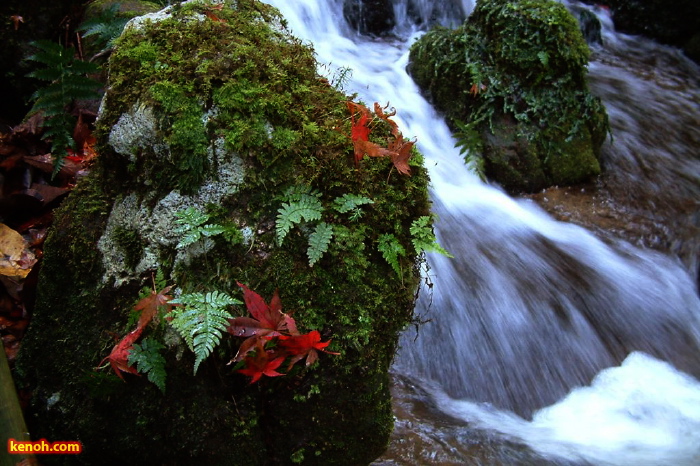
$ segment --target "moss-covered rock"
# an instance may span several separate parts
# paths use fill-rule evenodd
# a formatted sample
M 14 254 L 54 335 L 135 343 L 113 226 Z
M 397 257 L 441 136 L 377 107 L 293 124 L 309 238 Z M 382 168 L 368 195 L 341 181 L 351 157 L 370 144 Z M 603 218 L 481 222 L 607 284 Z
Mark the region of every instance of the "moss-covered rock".
M 317 76 L 313 51 L 289 34 L 275 9 L 256 0 L 242 0 L 219 3 L 190 2 L 138 19 L 127 27 L 110 59 L 110 81 L 96 129 L 100 160 L 56 214 L 55 226 L 46 245 L 35 312 L 17 363 L 17 377 L 33 395 L 27 418 L 33 438 L 81 440 L 85 451 L 78 457 L 47 456 L 46 461 L 94 464 L 129 461 L 145 464 L 292 464 L 366 464 L 383 452 L 393 426 L 387 371 L 396 348 L 398 332 L 410 322 L 419 277 L 410 228 L 416 218 L 429 215 L 428 178 L 418 153 L 413 154 L 411 177 L 400 175 L 386 158 L 366 158 L 355 168 L 346 97 Z M 151 287 L 157 269 L 179 293 L 219 291 L 241 299 L 236 281 L 244 283 L 267 299 L 278 289 L 284 311 L 292 312 L 300 331 L 318 330 L 340 356 L 321 355 L 319 363 L 253 384 L 227 363 L 235 353 L 241 340 L 228 335 L 192 376 L 194 356 L 163 319 L 147 327 L 143 336 L 164 342 L 167 376 L 164 394 L 146 378 L 125 374 L 125 383 L 107 369 L 94 369 L 120 338 L 135 327 L 132 309 L 143 287 Z M 275 226 L 286 191 L 297 186 L 311 191 L 321 204 L 321 220 L 294 225 L 279 246 Z M 228 232 L 182 247 L 177 214 L 192 206 Z M 332 226 L 333 239 L 314 266 L 308 265 L 309 234 L 320 221 Z M 397 257 L 400 276 L 377 248 L 381 235 L 391 235 L 408 254 Z M 375 201 L 345 214 L 334 208 L 335 200 L 348 193 Z M 372 132 L 376 142 L 385 141 L 392 128 L 379 119 Z M 233 315 L 246 315 L 245 309 L 233 307 Z
M 457 131 L 462 144 L 474 154 L 482 155 L 486 175 L 513 192 L 538 190 L 550 185 L 577 183 L 600 173 L 598 154 L 606 133 L 607 117 L 601 102 L 589 93 L 586 81 L 586 71 L 589 51 L 576 21 L 561 3 L 549 0 L 529 0 L 523 1 L 485 0 L 479 2 L 469 19 L 458 29 L 436 28 L 417 41 L 411 48 L 409 70 L 413 78 L 438 108 L 445 113 L 449 124 Z

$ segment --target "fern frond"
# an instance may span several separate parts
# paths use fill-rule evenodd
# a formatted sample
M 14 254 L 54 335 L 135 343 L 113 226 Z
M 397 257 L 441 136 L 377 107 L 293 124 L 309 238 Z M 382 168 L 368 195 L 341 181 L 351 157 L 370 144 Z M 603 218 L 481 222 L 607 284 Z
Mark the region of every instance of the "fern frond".
M 74 50 L 49 41 L 36 41 L 31 44 L 38 49 L 36 53 L 27 58 L 45 66 L 27 75 L 51 83 L 39 89 L 31 96 L 35 103 L 29 113 L 43 112 L 44 118 L 44 139 L 51 139 L 52 151 L 54 158 L 54 177 L 63 164 L 67 149 L 74 145 L 72 133 L 76 120 L 66 113 L 68 108 L 75 100 L 84 99 L 94 99 L 99 97 L 97 90 L 102 84 L 85 76 L 98 70 L 96 65 L 81 61 L 76 59 Z
M 189 207 L 186 209 L 175 213 L 176 218 L 175 223 L 180 226 L 174 230 L 177 233 L 181 233 L 199 226 L 205 223 L 209 219 L 209 215 L 194 207 Z
M 101 53 L 112 48 L 116 40 L 121 34 L 129 18 L 118 16 L 120 7 L 120 3 L 115 3 L 108 8 L 102 11 L 99 16 L 90 19 L 82 23 L 77 29 L 80 31 L 85 31 L 82 36 L 84 38 L 94 36 Z
M 402 276 L 401 268 L 399 262 L 399 256 L 406 256 L 406 251 L 395 236 L 392 234 L 381 234 L 378 239 L 378 248 L 377 248 L 384 258 L 391 266 L 397 274 L 397 275 Z
M 45 65 L 48 67 L 59 68 L 62 66 L 67 66 L 73 60 L 74 54 L 74 49 L 66 48 L 57 43 L 45 40 L 38 40 L 30 43 L 30 45 L 36 48 L 37 52 L 27 57 L 28 60 L 35 61 Z M 32 76 L 33 72 L 28 75 Z
M 309 259 L 309 265 L 312 266 L 316 263 L 327 250 L 333 235 L 333 227 L 325 222 L 322 222 L 317 225 L 315 229 L 309 238 L 309 246 L 307 250 L 307 255 Z
M 417 253 L 426 252 L 435 252 L 450 258 L 455 257 L 437 243 L 431 224 L 432 220 L 431 216 L 421 216 L 412 222 L 412 224 L 409 230 L 412 236 L 412 243 Z
M 52 68 L 46 68 L 38 69 L 32 72 L 27 74 L 28 77 L 32 77 L 38 79 L 51 82 L 55 81 L 61 78 L 62 74 L 62 69 L 58 67 Z
M 165 384 L 166 376 L 165 365 L 166 361 L 160 351 L 166 347 L 154 339 L 146 338 L 139 344 L 133 344 L 133 348 L 128 354 L 128 365 L 136 365 L 137 371 L 143 374 L 147 374 L 148 380 L 155 384 L 165 394 Z
M 312 195 L 305 194 L 301 196 L 299 200 L 283 204 L 278 213 L 276 224 L 277 241 L 279 245 L 282 245 L 284 238 L 294 225 L 306 221 L 320 220 L 323 209 L 320 199 Z
M 226 232 L 227 228 L 217 224 L 203 224 L 209 220 L 209 215 L 193 207 L 190 207 L 175 214 L 178 218 L 174 221 L 178 226 L 174 229 L 174 233 L 182 235 L 180 240 L 176 248 L 183 248 L 198 241 L 203 237 L 211 237 Z
M 308 186 L 302 185 L 297 185 L 289 187 L 285 190 L 284 194 L 281 199 L 282 201 L 287 202 L 292 202 L 301 200 L 303 197 L 310 196 L 320 198 L 321 194 L 318 190 L 312 189 Z
M 171 323 L 173 327 L 183 338 L 189 347 L 195 354 L 194 373 L 196 373 L 201 362 L 209 356 L 213 350 L 219 343 L 222 335 L 226 330 L 233 316 L 225 309 L 231 305 L 243 303 L 223 293 L 214 291 L 206 294 L 198 293 L 185 294 L 169 302 L 183 305 L 185 309 L 176 309 L 171 312 L 173 316 Z
M 200 228 L 201 234 L 204 236 L 209 237 L 217 235 L 223 233 L 228 230 L 224 226 L 216 224 L 209 224 Z
M 362 196 L 351 194 L 344 194 L 343 196 L 339 197 L 334 200 L 334 209 L 341 213 L 346 213 L 362 205 L 373 204 L 374 202 L 372 199 Z

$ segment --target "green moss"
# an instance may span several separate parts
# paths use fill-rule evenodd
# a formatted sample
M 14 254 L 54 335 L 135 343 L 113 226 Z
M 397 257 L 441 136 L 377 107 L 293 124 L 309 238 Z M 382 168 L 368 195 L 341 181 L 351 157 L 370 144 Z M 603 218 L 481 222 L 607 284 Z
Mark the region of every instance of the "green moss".
M 138 231 L 134 229 L 126 228 L 120 225 L 113 230 L 114 241 L 121 250 L 127 267 L 131 269 L 135 268 L 143 254 L 143 249 L 144 245 Z
M 515 2 L 500 0 L 485 0 L 479 2 L 467 22 L 453 31 L 438 27 L 421 38 L 411 48 L 409 71 L 418 84 L 447 116 L 449 124 L 455 129 L 463 147 L 483 155 L 486 175 L 513 191 L 536 191 L 548 185 L 579 182 L 601 173 L 597 160 L 598 152 L 607 132 L 607 117 L 601 102 L 588 92 L 586 79 L 589 51 L 575 20 L 562 4 L 548 0 L 531 0 Z

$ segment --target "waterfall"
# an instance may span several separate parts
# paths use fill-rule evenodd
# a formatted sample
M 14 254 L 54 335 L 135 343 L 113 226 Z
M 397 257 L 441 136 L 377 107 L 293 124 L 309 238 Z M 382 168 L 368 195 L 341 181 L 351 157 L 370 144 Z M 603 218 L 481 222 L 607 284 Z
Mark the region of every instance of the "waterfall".
M 415 312 L 425 323 L 404 333 L 394 371 L 419 386 L 445 415 L 515 439 L 560 464 L 561 458 L 598 464 L 692 464 L 700 451 L 700 383 L 691 377 L 700 377 L 700 302 L 692 273 L 697 273 L 697 242 L 688 241 L 685 261 L 620 241 L 603 241 L 582 228 L 554 220 L 531 202 L 511 198 L 497 188 L 481 182 L 466 166 L 445 123 L 424 98 L 405 71 L 409 45 L 432 24 L 452 25 L 463 21 L 474 5 L 468 0 L 392 0 L 394 23 L 392 34 L 380 38 L 364 36 L 352 30 L 343 15 L 344 0 L 269 0 L 286 18 L 293 32 L 314 46 L 323 72 L 333 81 L 338 69 L 349 69 L 350 79 L 339 84 L 362 101 L 388 103 L 397 109 L 396 120 L 407 137 L 415 137 L 430 172 L 438 241 L 456 257 L 429 256 L 431 288 L 423 289 Z M 689 180 L 686 197 L 696 203 L 700 192 L 691 180 L 700 180 L 700 162 L 695 154 L 699 138 L 698 88 L 669 79 L 638 47 L 646 48 L 650 56 L 668 57 L 675 65 L 697 75 L 697 68 L 669 50 L 650 49 L 650 42 L 615 34 L 604 11 L 596 8 L 604 27 L 604 45 L 595 52 L 590 68 L 592 87 L 609 108 L 615 141 L 607 147 L 604 163 L 630 166 L 620 183 L 633 197 L 647 170 L 668 171 L 658 191 L 642 202 L 666 204 L 664 190 L 682 188 L 678 177 Z M 650 136 L 645 106 L 649 105 L 671 132 L 668 138 Z M 631 56 L 643 57 L 641 74 L 628 71 L 624 60 Z M 677 165 L 657 164 L 654 157 L 677 158 Z M 659 72 L 656 88 L 645 73 Z M 667 403 L 656 398 L 671 392 L 675 398 Z M 593 8 L 571 3 L 569 8 Z

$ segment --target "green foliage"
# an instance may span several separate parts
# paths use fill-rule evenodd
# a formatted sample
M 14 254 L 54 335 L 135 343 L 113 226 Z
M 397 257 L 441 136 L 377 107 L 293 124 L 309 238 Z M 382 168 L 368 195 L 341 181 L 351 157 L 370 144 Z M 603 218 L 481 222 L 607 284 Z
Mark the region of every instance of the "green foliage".
M 51 140 L 54 159 L 54 175 L 61 169 L 68 149 L 74 146 L 72 132 L 76 122 L 69 112 L 69 108 L 75 100 L 84 99 L 95 99 L 99 97 L 98 90 L 101 84 L 85 75 L 97 72 L 98 67 L 93 64 L 76 59 L 74 50 L 49 41 L 36 41 L 31 44 L 38 51 L 26 58 L 45 66 L 27 75 L 50 83 L 46 86 L 39 89 L 31 96 L 34 104 L 29 114 L 42 112 L 45 119 L 43 124 L 44 130 L 43 138 Z
M 388 262 L 397 274 L 401 277 L 403 276 L 401 266 L 399 262 L 399 257 L 402 257 L 406 255 L 406 251 L 394 234 L 382 234 L 378 239 L 378 249 L 382 254 L 383 258 Z
M 432 227 L 432 218 L 429 216 L 421 216 L 412 222 L 410 229 L 410 232 L 412 236 L 412 243 L 417 253 L 426 252 L 435 252 L 450 258 L 454 257 L 441 246 L 437 242 Z
M 549 0 L 527 0 L 515 2 L 505 2 L 498 0 L 484 0 L 478 2 L 469 19 L 455 31 L 436 27 L 412 46 L 409 69 L 416 82 L 432 97 L 438 108 L 446 113 L 462 151 L 482 152 L 484 142 L 477 141 L 488 131 L 493 132 L 500 119 L 514 119 L 517 124 L 517 140 L 526 142 L 541 160 L 562 155 L 566 152 L 565 144 L 575 139 L 588 140 L 593 134 L 593 141 L 602 140 L 609 131 L 605 110 L 600 100 L 589 93 L 586 79 L 589 50 L 574 18 L 561 3 Z M 472 155 L 469 161 L 478 162 Z
M 305 221 L 309 221 L 320 220 L 323 211 L 323 207 L 320 198 L 320 194 L 313 192 L 306 193 L 296 192 L 292 194 L 292 200 L 283 204 L 278 211 L 276 224 L 277 242 L 281 246 L 284 239 L 292 227 Z
M 464 157 L 466 163 L 472 165 L 472 169 L 482 181 L 486 181 L 485 169 L 483 156 L 481 156 L 483 149 L 483 144 L 480 133 L 477 131 L 478 121 L 473 121 L 469 123 L 465 123 L 459 120 L 453 121 L 457 129 L 454 135 L 457 140 L 455 147 L 459 148 L 461 153 Z
M 155 384 L 165 394 L 166 369 L 165 371 L 165 359 L 160 352 L 166 347 L 156 340 L 149 338 L 144 338 L 140 344 L 133 343 L 133 349 L 129 352 L 128 361 L 129 365 L 136 365 L 137 372 L 147 374 L 148 380 Z
M 324 73 L 329 79 L 328 81 L 331 86 L 340 91 L 343 92 L 346 85 L 352 76 L 352 69 L 346 66 L 335 68 L 333 67 L 332 63 L 324 64 L 319 64 L 319 67 L 326 71 Z
M 201 362 L 210 355 L 213 350 L 219 343 L 222 336 L 229 324 L 229 320 L 234 317 L 225 309 L 230 306 L 243 303 L 223 293 L 213 291 L 205 294 L 201 293 L 184 294 L 169 302 L 182 305 L 185 307 L 175 309 L 170 313 L 173 317 L 171 325 L 183 338 L 189 347 L 195 354 L 194 373 L 196 373 Z
M 177 246 L 178 249 L 188 246 L 198 241 L 204 237 L 212 237 L 226 232 L 227 228 L 223 226 L 215 224 L 205 224 L 209 219 L 209 215 L 193 207 L 189 207 L 183 211 L 178 212 L 174 215 L 178 217 L 175 222 L 179 226 L 173 231 L 182 237 Z
M 120 4 L 116 3 L 111 5 L 108 9 L 101 10 L 99 15 L 83 22 L 77 29 L 84 32 L 82 38 L 94 37 L 97 46 L 101 50 L 98 54 L 102 54 L 113 48 L 116 40 L 120 35 L 129 19 L 128 18 L 119 16 Z
M 309 265 L 312 266 L 316 263 L 327 250 L 333 235 L 333 227 L 325 222 L 320 222 L 312 233 L 309 238 L 309 246 L 307 252 L 309 260 Z
M 306 222 L 321 221 L 325 211 L 321 198 L 321 193 L 306 186 L 292 186 L 286 190 L 282 197 L 283 203 L 278 212 L 276 223 L 277 242 L 281 246 L 285 237 L 294 226 Z M 315 225 L 313 232 L 309 236 L 309 245 L 307 251 L 310 266 L 314 265 L 328 249 L 332 237 L 334 233 L 334 227 L 330 224 L 323 221 Z M 365 196 L 350 194 L 345 194 L 334 199 L 331 205 L 336 212 L 343 214 L 349 213 L 350 221 L 357 221 L 362 215 L 361 206 L 375 203 L 371 199 Z
M 341 213 L 346 213 L 354 210 L 358 208 L 359 206 L 369 204 L 374 204 L 374 201 L 364 196 L 360 196 L 352 194 L 344 194 L 343 196 L 339 197 L 334 200 L 334 209 Z

